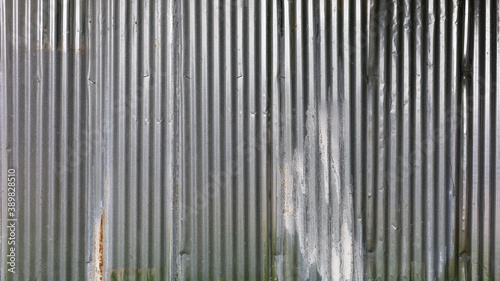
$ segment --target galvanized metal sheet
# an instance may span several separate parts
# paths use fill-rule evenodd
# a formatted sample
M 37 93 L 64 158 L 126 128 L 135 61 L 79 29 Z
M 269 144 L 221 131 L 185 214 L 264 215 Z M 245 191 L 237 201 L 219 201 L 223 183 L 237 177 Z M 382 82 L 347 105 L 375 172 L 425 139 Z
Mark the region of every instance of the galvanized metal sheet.
M 409 0 L 377 1 L 280 1 L 168 1 L 27 1 L 0 0 L 0 75 L 1 251 L 0 280 L 395 280 L 494 280 L 500 276 L 500 161 L 499 71 L 499 1 L 429 1 Z

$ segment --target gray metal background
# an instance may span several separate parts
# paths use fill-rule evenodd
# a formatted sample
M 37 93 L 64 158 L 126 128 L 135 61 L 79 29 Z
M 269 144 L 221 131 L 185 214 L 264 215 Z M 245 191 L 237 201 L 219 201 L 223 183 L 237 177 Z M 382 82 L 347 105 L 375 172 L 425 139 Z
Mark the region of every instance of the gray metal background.
M 498 88 L 500 59 L 499 2 L 494 0 L 422 1 L 415 0 L 373 1 L 282 0 L 216 1 L 126 1 L 0 0 L 1 230 L 0 280 L 167 280 L 400 280 L 494 280 L 500 278 L 500 122 Z M 6 273 L 6 169 L 15 168 L 18 175 L 18 274 Z

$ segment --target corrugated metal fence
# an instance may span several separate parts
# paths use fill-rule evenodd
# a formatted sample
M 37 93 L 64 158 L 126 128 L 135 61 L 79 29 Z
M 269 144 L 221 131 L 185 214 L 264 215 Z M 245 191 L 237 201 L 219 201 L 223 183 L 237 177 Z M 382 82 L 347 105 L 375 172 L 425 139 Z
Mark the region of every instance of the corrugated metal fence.
M 495 0 L 434 0 L 352 1 L 302 0 L 138 1 L 0 0 L 1 230 L 0 280 L 241 280 L 494 280 L 500 278 L 500 120 L 497 82 L 500 77 L 500 3 Z M 10 236 L 15 234 L 16 274 L 9 272 Z M 7 185 L 14 176 L 16 184 L 14 217 L 7 210 L 11 191 Z M 15 232 L 8 226 L 15 221 Z

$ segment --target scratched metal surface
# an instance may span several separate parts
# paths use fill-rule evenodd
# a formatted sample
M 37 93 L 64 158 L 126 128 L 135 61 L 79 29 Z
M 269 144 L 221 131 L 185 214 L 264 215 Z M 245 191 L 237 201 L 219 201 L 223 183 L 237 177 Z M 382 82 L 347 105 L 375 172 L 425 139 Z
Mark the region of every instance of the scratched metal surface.
M 500 144 L 499 51 L 500 3 L 496 0 L 420 1 L 416 0 L 352 1 L 305 0 L 133 1 L 0 0 L 0 78 L 1 248 L 0 280 L 483 280 L 500 279 Z M 7 168 L 17 170 L 17 274 L 7 273 Z

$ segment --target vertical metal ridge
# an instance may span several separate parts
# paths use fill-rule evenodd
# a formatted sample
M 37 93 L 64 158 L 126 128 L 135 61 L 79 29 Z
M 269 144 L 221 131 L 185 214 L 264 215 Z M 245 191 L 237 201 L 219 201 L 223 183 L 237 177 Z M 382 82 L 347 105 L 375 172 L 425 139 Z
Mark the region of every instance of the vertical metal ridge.
M 482 121 L 482 137 L 484 140 L 484 162 L 483 183 L 485 187 L 483 195 L 484 213 L 483 220 L 484 220 L 482 240 L 483 241 L 483 253 L 481 259 L 484 266 L 484 271 L 482 277 L 485 280 L 492 278 L 491 275 L 495 275 L 494 269 L 494 261 L 492 258 L 493 241 L 494 226 L 492 223 L 494 214 L 492 205 L 496 202 L 492 200 L 495 188 L 493 177 L 494 171 L 492 168 L 491 154 L 495 151 L 495 143 L 491 135 L 495 130 L 494 114 L 492 103 L 495 100 L 494 89 L 492 89 L 491 66 L 491 62 L 494 61 L 491 48 L 492 32 L 490 24 L 492 18 L 491 1 L 486 1 L 483 5 L 481 13 L 484 18 L 484 26 L 483 30 L 485 30 L 483 45 L 484 54 L 483 65 L 483 75 L 479 76 L 484 78 L 485 82 L 483 86 L 485 95 L 484 102 L 484 117 Z
M 390 144 L 390 149 L 388 152 L 388 172 L 387 200 L 388 210 L 396 210 L 401 209 L 400 201 L 402 188 L 398 176 L 401 172 L 400 167 L 397 162 L 397 156 L 401 154 L 401 134 L 401 123 L 403 118 L 395 118 L 403 115 L 401 111 L 401 98 L 398 93 L 402 93 L 401 82 L 401 62 L 403 57 L 401 46 L 401 27 L 400 16 L 403 12 L 403 7 L 399 1 L 393 1 L 390 3 L 389 32 L 389 47 L 390 59 L 388 64 L 390 67 L 390 86 L 388 90 L 388 97 L 389 101 L 387 109 L 389 113 L 388 118 L 388 137 Z M 389 211 L 387 215 L 387 230 L 388 249 L 387 270 L 389 279 L 395 279 L 402 275 L 400 266 L 401 262 L 400 258 L 402 254 L 400 250 L 401 224 L 400 212 L 391 212 Z
M 412 125 L 413 117 L 413 105 L 412 98 L 414 95 L 414 71 L 412 63 L 412 48 L 414 40 L 412 35 L 413 27 L 413 16 L 411 1 L 400 2 L 403 10 L 402 15 L 404 21 L 400 23 L 401 27 L 404 31 L 400 35 L 403 39 L 403 46 L 400 46 L 403 50 L 402 66 L 397 70 L 402 72 L 402 86 L 400 98 L 402 119 L 402 129 L 401 133 L 402 149 L 398 164 L 402 170 L 398 176 L 402 190 L 400 203 L 401 209 L 401 252 L 400 262 L 401 268 L 401 277 L 411 279 L 412 266 L 408 261 L 412 260 L 413 248 L 412 213 L 413 175 L 413 167 L 412 158 L 414 154 L 412 143 L 413 129 Z
M 490 54 L 491 56 L 491 68 L 486 71 L 491 74 L 490 86 L 492 115 L 491 126 L 490 130 L 492 135 L 490 160 L 491 166 L 491 203 L 492 213 L 491 217 L 492 229 L 490 230 L 492 250 L 490 258 L 490 268 L 495 268 L 490 277 L 493 279 L 500 277 L 500 267 L 497 265 L 500 264 L 500 215 L 498 214 L 500 209 L 500 192 L 497 187 L 500 185 L 500 177 L 498 171 L 500 167 L 500 133 L 498 129 L 500 125 L 500 114 L 495 109 L 500 108 L 500 99 L 496 93 L 500 90 L 498 83 L 500 80 L 500 72 L 499 68 L 500 64 L 500 44 L 497 42 L 500 35 L 500 28 L 497 21 L 500 17 L 500 9 L 498 1 L 491 1 L 490 11 L 492 11 L 490 20 L 491 44 Z
M 209 267 L 209 278 L 214 279 L 218 276 L 222 276 L 224 260 L 222 244 L 224 243 L 221 235 L 224 231 L 222 221 L 223 217 L 222 196 L 223 192 L 222 185 L 222 181 L 224 177 L 222 171 L 222 154 L 223 148 L 221 140 L 223 131 L 221 110 L 224 110 L 222 95 L 212 95 L 210 102 L 212 106 L 210 125 L 214 132 L 209 133 L 211 142 L 208 146 L 214 148 L 210 153 L 210 162 L 211 170 L 209 174 L 209 194 L 213 194 L 213 201 L 210 202 L 209 214 L 214 214 L 210 219 L 210 237 L 209 241 L 210 255 L 209 260 L 213 261 L 213 267 Z M 208 35 L 211 41 L 209 53 L 213 58 L 213 64 L 208 67 L 208 73 L 211 74 L 210 84 L 210 88 L 213 93 L 219 93 L 223 91 L 221 69 L 223 68 L 221 56 L 222 55 L 221 44 L 222 33 L 220 29 L 221 20 L 223 5 L 218 1 L 209 6 L 207 17 L 212 19 L 210 22 L 213 26 Z
M 8 8 L 12 8 L 14 15 L 14 21 L 17 21 L 18 13 L 18 6 L 11 7 L 8 2 L 1 1 L 0 4 L 0 20 L 2 24 L 0 24 L 0 114 L 0 124 L 1 128 L 0 141 L 2 148 L 0 151 L 0 164 L 2 167 L 2 171 L 0 171 L 1 183 L 4 184 L 8 171 L 4 168 L 9 166 L 9 160 L 11 161 L 11 165 L 15 165 L 18 158 L 17 149 L 15 150 L 13 144 L 18 134 L 16 125 L 17 121 L 13 120 L 17 113 L 13 115 L 16 102 L 16 95 L 10 101 L 5 93 L 17 89 L 13 85 L 8 83 L 8 74 L 11 67 L 9 66 L 7 56 L 11 54 L 7 47 L 8 43 L 7 32 L 10 27 L 6 24 L 8 13 Z M 5 192 L 2 188 L 1 194 L 0 225 L 1 229 L 0 232 L 2 240 L 0 250 L 2 257 L 6 256 L 8 249 L 4 245 L 6 235 L 3 230 L 7 227 L 7 221 L 8 213 L 4 207 L 4 201 L 3 199 Z M 0 278 L 5 279 L 8 271 L 0 268 Z M 17 53 L 13 52 L 13 62 L 17 64 L 20 60 Z M 13 29 L 14 39 L 12 44 L 17 43 L 17 39 L 18 29 Z M 14 77 L 17 78 L 17 67 L 13 66 Z M 0 261 L 4 262 L 3 257 Z M 7 137 L 10 133 L 11 137 Z
M 446 172 L 447 184 L 451 186 L 447 198 L 447 209 L 454 211 L 449 213 L 448 235 L 446 244 L 451 246 L 447 247 L 448 253 L 448 270 L 446 278 L 457 277 L 458 268 L 457 263 L 457 253 L 459 237 L 459 221 L 457 215 L 459 211 L 457 204 L 459 196 L 458 193 L 458 182 L 459 166 L 457 161 L 460 157 L 459 152 L 459 137 L 458 112 L 459 97 L 460 87 L 458 74 L 460 51 L 458 47 L 452 47 L 457 45 L 457 41 L 459 24 L 455 24 L 459 17 L 459 7 L 454 3 L 450 3 L 447 8 L 448 12 L 447 26 L 449 43 L 445 52 L 449 61 L 443 66 L 448 70 L 449 88 L 451 94 L 446 96 L 447 109 L 446 113 L 447 117 L 447 139 L 445 144 L 449 155 L 446 160 Z
M 234 184 L 232 173 L 233 169 L 232 165 L 233 153 L 232 147 L 233 135 L 233 128 L 232 123 L 234 110 L 232 107 L 232 102 L 231 98 L 234 90 L 232 75 L 233 71 L 232 56 L 232 52 L 233 48 L 231 40 L 232 28 L 232 1 L 227 0 L 221 3 L 223 6 L 223 25 L 222 32 L 223 42 L 221 48 L 223 52 L 222 58 L 223 62 L 223 72 L 222 77 L 224 77 L 223 86 L 224 99 L 223 106 L 223 123 L 224 127 L 223 132 L 224 143 L 223 150 L 223 155 L 226 160 L 223 164 L 223 168 L 225 196 L 224 197 L 225 204 L 222 205 L 224 213 L 222 226 L 223 230 L 223 236 L 226 241 L 224 244 L 224 267 L 222 271 L 222 276 L 227 276 L 228 279 L 234 278 L 235 274 L 233 267 L 231 263 L 234 253 L 233 248 L 234 242 L 231 231 L 231 225 L 233 221 L 233 197 L 231 188 Z
M 366 240 L 366 269 L 368 278 L 375 278 L 375 270 L 374 259 L 376 243 L 375 226 L 376 218 L 374 214 L 375 202 L 375 196 L 376 190 L 374 186 L 376 172 L 372 169 L 368 168 L 374 166 L 375 158 L 375 149 L 369 149 L 368 145 L 374 143 L 375 125 L 376 112 L 374 106 L 374 101 L 375 97 L 374 90 L 373 75 L 367 75 L 367 95 L 366 104 L 367 112 L 366 133 L 367 155 L 365 164 L 365 168 L 367 172 L 365 182 L 367 191 L 365 224 Z M 370 2 L 368 11 L 369 17 L 368 26 L 367 30 L 369 34 L 373 34 L 369 39 L 368 50 L 368 54 L 374 54 L 378 53 L 377 44 L 371 42 L 376 42 L 377 30 L 372 16 L 377 14 L 376 7 L 377 2 Z M 367 68 L 368 70 L 376 68 L 374 55 L 367 55 Z

